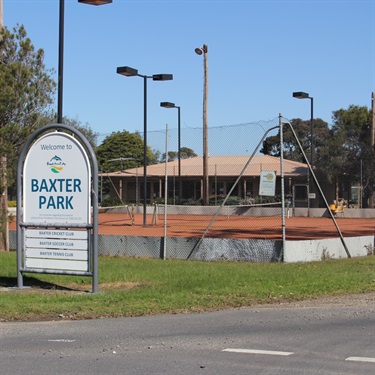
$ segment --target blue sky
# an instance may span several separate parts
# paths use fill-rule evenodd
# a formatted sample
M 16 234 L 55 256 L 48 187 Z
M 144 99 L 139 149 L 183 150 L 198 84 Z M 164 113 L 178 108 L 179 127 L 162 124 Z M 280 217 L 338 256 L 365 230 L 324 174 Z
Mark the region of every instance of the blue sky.
M 116 74 L 116 67 L 126 65 L 138 69 L 140 74 L 172 73 L 174 81 L 162 82 L 148 81 L 148 130 L 153 131 L 177 127 L 177 110 L 160 108 L 160 102 L 169 101 L 181 106 L 181 125 L 184 130 L 202 127 L 203 69 L 203 56 L 195 55 L 194 48 L 208 44 L 209 91 L 208 98 L 208 128 L 271 120 L 281 114 L 286 118 L 310 119 L 310 101 L 293 99 L 292 91 L 306 91 L 314 98 L 314 116 L 331 123 L 332 111 L 347 107 L 351 104 L 371 107 L 371 92 L 375 90 L 375 0 L 288 0 L 261 1 L 243 0 L 148 0 L 113 0 L 112 4 L 95 7 L 91 5 L 79 4 L 77 0 L 65 0 L 64 97 L 64 115 L 88 124 L 97 132 L 104 134 L 123 130 L 143 132 L 143 80 L 138 77 L 126 77 Z M 58 38 L 59 0 L 3 0 L 4 25 L 10 28 L 23 23 L 35 47 L 44 49 L 46 67 L 58 70 Z

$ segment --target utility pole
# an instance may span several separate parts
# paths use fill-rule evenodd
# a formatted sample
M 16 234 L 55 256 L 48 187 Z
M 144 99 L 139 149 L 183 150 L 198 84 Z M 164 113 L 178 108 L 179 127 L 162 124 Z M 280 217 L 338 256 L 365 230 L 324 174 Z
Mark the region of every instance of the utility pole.
M 372 92 L 372 118 L 371 135 L 371 145 L 375 152 L 375 150 L 375 114 L 375 92 Z
M 8 209 L 7 183 L 7 159 L 6 155 L 1 155 L 0 158 L 1 182 L 1 189 L 2 191 L 0 201 L 1 199 L 1 217 L 2 221 L 0 237 L 0 250 L 9 251 L 9 240 Z M 4 27 L 3 21 L 3 2 L 4 1 L 0 0 L 0 30 Z
M 375 92 L 372 92 L 372 107 L 371 105 L 372 111 L 371 132 L 371 143 L 372 159 L 373 165 L 374 167 L 375 161 L 375 111 Z M 373 187 L 371 187 L 369 197 L 369 206 L 370 208 L 374 208 L 374 194 Z M 375 176 L 373 170 L 373 181 L 374 183 Z

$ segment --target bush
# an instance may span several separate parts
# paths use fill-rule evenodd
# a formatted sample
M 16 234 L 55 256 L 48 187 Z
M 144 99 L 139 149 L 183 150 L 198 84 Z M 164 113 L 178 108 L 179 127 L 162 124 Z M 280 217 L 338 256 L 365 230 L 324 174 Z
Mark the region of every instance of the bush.
M 8 201 L 8 207 L 16 207 L 17 206 L 17 202 L 15 201 Z
M 110 197 L 103 199 L 103 201 L 101 203 L 101 207 L 111 207 L 123 205 L 123 204 L 119 198 L 115 197 Z

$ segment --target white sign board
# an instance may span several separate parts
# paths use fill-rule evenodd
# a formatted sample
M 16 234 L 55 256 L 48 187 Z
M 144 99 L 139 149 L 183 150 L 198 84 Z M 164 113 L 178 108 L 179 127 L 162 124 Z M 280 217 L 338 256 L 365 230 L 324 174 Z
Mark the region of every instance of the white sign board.
M 38 139 L 31 147 L 26 157 L 23 169 L 24 221 L 38 225 L 49 225 L 69 223 L 72 227 L 75 224 L 88 224 L 90 220 L 90 192 L 91 170 L 87 155 L 81 144 L 72 136 L 66 133 L 56 131 L 45 135 Z
M 67 270 L 88 271 L 89 267 L 88 238 L 88 232 L 81 230 L 56 230 L 34 229 L 25 229 L 24 233 L 25 253 L 25 264 L 27 268 L 48 269 Z
M 259 195 L 264 196 L 275 196 L 276 178 L 276 172 L 274 171 L 262 171 L 260 176 Z

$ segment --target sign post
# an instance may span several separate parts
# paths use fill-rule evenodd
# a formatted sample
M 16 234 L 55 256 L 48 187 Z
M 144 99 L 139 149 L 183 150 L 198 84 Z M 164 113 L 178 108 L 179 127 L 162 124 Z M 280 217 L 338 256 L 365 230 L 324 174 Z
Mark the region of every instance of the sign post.
M 74 128 L 66 125 L 57 124 L 46 126 L 33 134 L 22 149 L 19 159 L 17 173 L 17 247 L 18 287 L 23 288 L 22 273 L 46 273 L 93 276 L 93 292 L 97 292 L 98 287 L 97 244 L 97 219 L 98 215 L 97 202 L 98 175 L 96 158 L 91 146 L 82 134 Z

